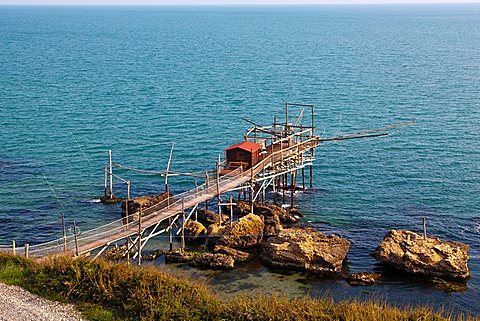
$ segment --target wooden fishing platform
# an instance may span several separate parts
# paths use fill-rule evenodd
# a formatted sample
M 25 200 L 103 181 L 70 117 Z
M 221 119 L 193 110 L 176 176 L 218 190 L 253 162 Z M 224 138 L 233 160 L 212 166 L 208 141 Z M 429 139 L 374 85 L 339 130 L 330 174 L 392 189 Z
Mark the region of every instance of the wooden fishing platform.
M 128 204 L 125 205 L 126 217 L 96 228 L 78 233 L 74 223 L 74 235 L 67 236 L 64 221 L 62 215 L 63 237 L 53 241 L 16 249 L 14 241 L 11 248 L 2 250 L 36 258 L 40 258 L 51 255 L 68 254 L 77 256 L 95 253 L 95 258 L 102 254 L 110 245 L 125 239 L 128 247 L 124 255 L 129 255 L 131 248 L 136 250 L 135 258 L 141 263 L 141 252 L 146 243 L 152 238 L 163 233 L 169 233 L 170 247 L 172 249 L 173 229 L 176 224 L 180 224 L 177 235 L 181 234 L 181 247 L 185 246 L 183 227 L 201 203 L 205 203 L 206 208 L 210 200 L 215 199 L 220 218 L 225 195 L 230 192 L 230 204 L 232 205 L 232 192 L 237 191 L 250 201 L 252 213 L 255 200 L 265 202 L 267 189 L 273 189 L 274 200 L 277 204 L 277 192 L 283 191 L 281 202 L 287 206 L 294 207 L 294 193 L 300 173 L 302 188 L 306 188 L 305 181 L 305 168 L 309 168 L 309 186 L 312 187 L 314 152 L 316 147 L 324 142 L 383 136 L 387 135 L 386 130 L 409 124 L 414 121 L 324 139 L 314 133 L 314 105 L 285 103 L 285 122 L 277 122 L 276 118 L 271 126 L 260 126 L 248 120 L 253 126 L 247 130 L 243 141 L 227 148 L 223 162 L 219 157 L 214 170 L 194 173 L 183 173 L 170 171 L 173 144 L 166 170 L 157 172 L 113 164 L 111 151 L 109 151 L 109 165 L 104 167 L 104 199 L 113 199 L 113 178 L 118 179 L 127 185 L 127 203 L 130 199 L 130 182 L 113 172 L 113 168 L 161 175 L 165 177 L 165 191 L 168 192 L 168 177 L 183 175 L 203 179 L 201 186 L 195 181 L 195 188 L 182 193 L 168 197 L 150 207 L 143 209 L 136 213 L 128 213 Z M 285 204 L 287 189 L 290 194 L 290 204 Z M 297 111 L 294 121 L 291 121 L 291 110 Z M 304 112 L 308 108 L 310 112 L 309 117 L 304 117 Z M 304 118 L 308 118 L 308 124 L 303 123 Z

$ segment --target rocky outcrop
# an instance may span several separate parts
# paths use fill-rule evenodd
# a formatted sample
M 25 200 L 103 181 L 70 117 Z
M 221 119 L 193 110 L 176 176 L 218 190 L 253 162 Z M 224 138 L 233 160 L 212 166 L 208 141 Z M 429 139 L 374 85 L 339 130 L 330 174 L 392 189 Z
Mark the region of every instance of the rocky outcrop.
M 284 208 L 280 206 L 272 204 L 266 203 L 264 204 L 255 202 L 253 210 L 254 214 L 267 218 L 277 216 L 282 224 L 288 225 L 297 223 L 299 217 L 302 217 L 302 214 L 296 209 L 292 209 L 292 212 L 288 211 Z M 236 201 L 237 206 L 234 206 L 234 214 L 239 217 L 241 217 L 250 214 L 251 208 L 249 202 L 241 201 Z M 228 213 L 229 208 L 225 209 Z
M 469 246 L 463 243 L 450 241 L 444 241 L 434 237 L 428 237 L 424 239 L 423 235 L 404 230 L 391 230 L 386 235 L 381 243 L 371 255 L 375 258 L 396 269 L 406 272 L 450 279 L 464 280 L 470 277 L 470 273 L 467 263 L 469 256 L 468 254 Z
M 381 274 L 376 273 L 372 272 L 359 272 L 361 273 L 356 273 L 348 275 L 345 279 L 350 285 L 355 286 L 366 286 L 373 285 L 377 280 L 381 278 Z
M 268 217 L 268 216 L 264 218 L 265 227 L 264 228 L 264 232 L 265 236 L 270 236 L 277 235 L 282 229 L 283 231 L 283 226 L 280 221 L 279 217 L 276 215 Z
M 195 257 L 199 255 L 199 253 L 182 250 L 176 250 L 172 251 L 169 251 L 165 253 L 165 263 L 188 263 L 192 261 Z
M 208 210 L 202 209 L 198 209 L 197 212 L 197 221 L 201 223 L 205 226 L 207 226 L 213 224 L 219 224 L 220 222 L 220 215 L 217 213 Z M 222 214 L 221 216 L 222 220 L 221 222 L 222 224 L 228 221 L 229 217 L 226 215 Z
M 264 223 L 262 218 L 254 214 L 249 214 L 239 219 L 239 221 L 235 223 L 229 232 L 223 235 L 217 240 L 217 244 L 226 246 L 234 248 L 247 248 L 252 247 L 258 245 L 261 241 L 263 237 Z
M 252 257 L 249 253 L 221 245 L 216 245 L 214 248 L 213 252 L 227 255 L 233 258 L 235 262 L 243 262 L 247 261 Z
M 278 235 L 269 238 L 262 244 L 260 258 L 265 265 L 276 268 L 285 269 L 304 270 L 324 274 L 336 274 L 341 272 L 342 264 L 350 245 L 349 241 L 344 238 L 334 235 L 326 235 L 312 228 L 306 228 L 296 227 L 282 230 Z
M 214 269 L 234 269 L 234 261 L 233 257 L 225 254 L 217 253 L 211 253 L 205 252 L 195 256 L 191 263 L 192 266 L 202 267 L 206 267 Z
M 199 222 L 194 221 L 192 220 L 188 220 L 185 224 L 185 232 L 184 230 L 185 236 L 185 241 L 190 243 L 197 242 L 203 242 L 204 240 L 203 236 L 205 236 L 207 232 L 207 229 Z
M 126 222 L 126 206 L 128 206 L 128 222 L 131 222 L 137 220 L 139 215 L 140 209 L 144 210 L 154 205 L 159 204 L 163 202 L 160 208 L 167 205 L 166 199 L 173 196 L 171 193 L 163 192 L 165 193 L 154 195 L 147 195 L 139 197 L 134 198 L 128 201 L 122 202 L 122 218 L 124 218 L 124 225 Z

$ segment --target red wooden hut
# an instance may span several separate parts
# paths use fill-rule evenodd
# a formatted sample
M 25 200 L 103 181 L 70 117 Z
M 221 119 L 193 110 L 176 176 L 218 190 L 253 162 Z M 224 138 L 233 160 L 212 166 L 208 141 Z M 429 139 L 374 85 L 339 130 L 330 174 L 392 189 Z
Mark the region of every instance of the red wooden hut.
M 226 159 L 228 164 L 233 167 L 237 167 L 241 165 L 245 168 L 249 168 L 257 164 L 260 158 L 261 145 L 249 141 L 245 141 L 232 145 L 226 149 Z

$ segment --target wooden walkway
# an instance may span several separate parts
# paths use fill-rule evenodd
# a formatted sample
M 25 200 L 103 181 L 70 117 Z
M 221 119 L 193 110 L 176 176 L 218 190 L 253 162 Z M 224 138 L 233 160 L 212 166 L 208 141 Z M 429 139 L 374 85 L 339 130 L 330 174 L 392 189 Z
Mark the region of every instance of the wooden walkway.
M 139 230 L 143 231 L 178 215 L 187 209 L 191 208 L 200 203 L 210 200 L 218 195 L 239 187 L 253 180 L 261 171 L 274 169 L 279 164 L 285 161 L 299 162 L 302 155 L 318 145 L 320 139 L 316 136 L 307 140 L 296 143 L 292 141 L 268 147 L 261 161 L 253 167 L 244 171 L 240 167 L 219 178 L 217 183 L 216 179 L 196 188 L 174 196 L 142 211 L 141 223 L 137 219 L 124 225 L 124 222 L 132 220 L 120 219 L 97 228 L 85 231 L 78 235 L 76 241 L 74 236 L 69 235 L 66 239 L 62 238 L 49 242 L 30 246 L 28 251 L 29 257 L 38 258 L 64 253 L 83 255 L 131 236 L 138 236 Z M 25 249 L 17 249 L 17 254 L 25 254 Z

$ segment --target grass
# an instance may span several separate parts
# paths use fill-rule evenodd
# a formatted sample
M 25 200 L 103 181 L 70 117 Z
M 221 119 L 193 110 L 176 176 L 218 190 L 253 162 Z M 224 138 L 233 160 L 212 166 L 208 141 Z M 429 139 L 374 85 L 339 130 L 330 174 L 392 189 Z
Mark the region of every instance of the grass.
M 84 317 L 90 320 L 266 320 L 329 320 L 450 320 L 454 318 L 434 313 L 428 308 L 398 308 L 375 302 L 344 302 L 336 303 L 328 299 L 314 299 L 306 297 L 292 299 L 281 296 L 250 296 L 242 295 L 226 301 L 222 300 L 204 285 L 196 282 L 179 279 L 171 275 L 152 268 L 140 268 L 98 260 L 76 259 L 61 257 L 49 259 L 40 263 L 20 257 L 0 253 L 0 282 L 22 286 L 31 292 L 47 298 L 75 304 Z M 457 318 L 457 320 L 473 320 L 473 318 Z

